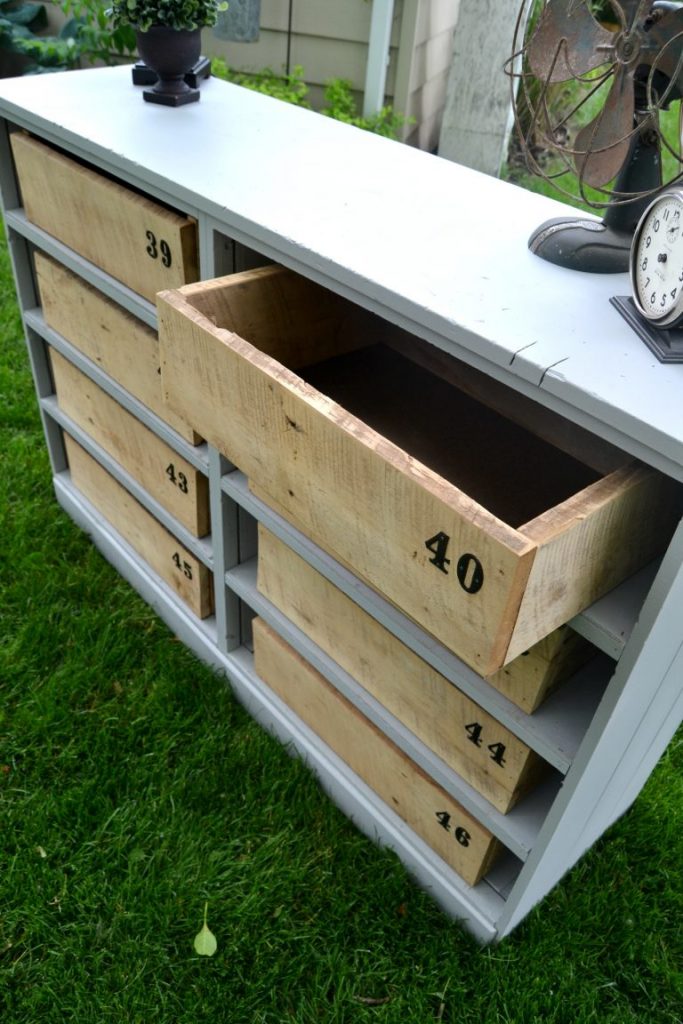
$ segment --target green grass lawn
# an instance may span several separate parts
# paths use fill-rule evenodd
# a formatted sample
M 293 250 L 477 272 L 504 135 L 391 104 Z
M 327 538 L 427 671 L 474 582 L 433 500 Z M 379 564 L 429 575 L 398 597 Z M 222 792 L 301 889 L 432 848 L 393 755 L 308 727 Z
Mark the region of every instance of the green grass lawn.
M 362 1022 L 481 1024 L 673 1024 L 682 1020 L 683 747 L 673 743 L 636 804 L 505 943 L 483 950 L 415 887 L 394 855 L 373 846 L 325 799 L 307 770 L 250 720 L 220 680 L 188 654 L 55 503 L 4 245 L 0 270 L 0 581 L 0 1021 L 4 1024 L 253 1024 Z M 205 902 L 219 949 L 212 959 L 196 956 L 192 941 L 201 926 Z

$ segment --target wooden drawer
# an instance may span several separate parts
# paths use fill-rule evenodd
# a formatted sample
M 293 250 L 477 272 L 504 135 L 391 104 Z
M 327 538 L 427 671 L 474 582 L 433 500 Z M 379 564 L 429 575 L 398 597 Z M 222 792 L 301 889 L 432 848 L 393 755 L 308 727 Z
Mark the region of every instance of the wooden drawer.
M 559 684 L 563 682 L 596 654 L 596 648 L 567 625 L 558 628 L 491 675 L 486 677 L 489 683 L 502 693 L 521 709 L 529 714 L 533 713 Z
M 213 585 L 210 570 L 194 556 L 69 435 L 63 433 L 72 482 L 91 504 L 96 507 L 110 524 L 164 582 L 168 584 L 199 618 L 205 618 L 213 613 Z
M 666 478 L 587 437 L 550 413 L 527 424 L 513 420 L 526 412 L 521 395 L 509 420 L 485 403 L 486 380 L 477 381 L 478 397 L 468 393 L 471 372 L 451 358 L 447 374 L 419 365 L 429 346 L 301 277 L 276 266 L 188 287 L 158 296 L 163 388 L 169 404 L 254 481 L 278 510 L 481 673 L 488 676 L 538 642 L 643 564 L 667 543 L 680 511 L 680 489 Z
M 470 885 L 475 885 L 491 866 L 501 847 L 498 841 L 342 696 L 314 669 L 259 618 L 253 621 L 255 669 L 258 675 L 367 784 Z
M 260 526 L 258 546 L 258 590 L 463 778 L 504 814 L 549 770 L 540 757 L 412 651 L 270 532 Z
M 174 429 L 188 442 L 195 445 L 201 442 L 199 435 L 164 404 L 162 396 L 158 338 L 156 332 L 49 257 L 36 250 L 34 258 L 42 308 L 46 323 L 64 337 Z
M 207 478 L 146 427 L 59 353 L 51 348 L 50 357 L 59 407 L 195 536 L 200 537 L 209 533 L 209 503 Z
M 198 279 L 198 250 L 196 222 L 72 159 L 42 142 L 23 133 L 14 132 L 10 138 L 25 212 L 29 220 L 114 277 L 152 302 L 158 290 L 176 287 Z

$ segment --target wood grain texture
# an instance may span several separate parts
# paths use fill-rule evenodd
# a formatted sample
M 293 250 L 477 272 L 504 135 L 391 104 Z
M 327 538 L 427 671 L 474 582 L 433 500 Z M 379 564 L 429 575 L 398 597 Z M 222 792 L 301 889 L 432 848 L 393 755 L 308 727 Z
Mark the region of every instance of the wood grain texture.
M 77 442 L 64 432 L 64 438 L 72 481 L 81 493 L 98 509 L 111 525 L 153 571 L 166 582 L 201 620 L 213 613 L 213 592 L 212 575 L 207 567 L 186 549 L 134 498 L 95 460 Z
M 156 332 L 50 257 L 36 250 L 34 258 L 43 313 L 46 323 L 92 360 L 130 393 L 171 426 L 189 443 L 196 445 L 202 441 L 199 435 L 167 407 L 162 398 L 158 338 Z
M 305 284 L 291 272 L 272 267 L 262 270 L 158 296 L 163 387 L 169 404 L 254 481 L 273 506 L 482 674 L 488 677 L 560 626 L 653 556 L 671 534 L 674 499 L 662 501 L 670 486 L 656 472 L 634 465 L 621 466 L 604 476 L 539 437 L 542 416 L 528 432 L 416 365 L 403 375 L 401 388 L 385 391 L 381 365 L 363 372 L 362 357 L 392 329 L 380 321 L 377 334 L 352 312 L 323 333 L 307 329 L 310 323 L 324 324 L 328 292 Z M 483 571 L 483 585 L 477 590 L 467 572 L 460 580 L 457 573 L 476 558 Z M 340 362 L 321 376 L 322 363 L 309 363 L 318 338 L 320 359 L 352 360 L 350 370 Z M 534 560 L 534 585 L 522 601 Z M 298 332 L 303 355 L 296 359 Z M 356 329 L 367 348 L 358 347 Z M 387 438 L 386 416 L 393 417 Z M 291 286 L 293 303 L 285 301 Z
M 543 776 L 543 761 L 513 734 L 402 643 L 385 628 L 265 528 L 259 527 L 258 590 L 441 758 L 500 811 L 506 814 L 524 792 Z
M 11 137 L 12 150 L 18 174 L 23 204 L 29 220 L 152 302 L 157 291 L 198 280 L 197 231 L 196 222 L 136 192 L 23 133 L 13 133 Z M 166 243 L 170 257 L 163 258 L 162 241 Z
M 568 626 L 563 625 L 508 662 L 488 678 L 488 682 L 529 715 L 536 710 L 558 685 L 564 682 L 596 653 L 596 648 Z
M 506 657 L 507 662 L 522 653 L 537 637 L 536 623 L 542 620 L 553 629 L 568 621 L 573 615 L 598 599 L 665 549 L 680 518 L 683 505 L 680 485 L 647 467 L 631 464 L 612 473 L 567 501 L 520 528 L 520 533 L 537 542 L 538 550 Z
M 490 867 L 501 848 L 499 842 L 342 696 L 314 669 L 259 618 L 253 622 L 255 670 L 264 682 L 290 706 L 301 719 L 423 839 L 470 885 L 475 885 Z M 447 829 L 440 824 L 436 815 L 442 812 L 449 816 Z
M 264 487 L 312 536 L 485 675 L 500 667 L 530 565 L 533 546 L 463 493 L 303 381 L 300 377 L 238 336 L 213 325 L 177 293 L 165 293 L 158 298 L 164 395 L 171 406 L 238 467 Z M 425 543 L 441 531 L 447 535 L 452 570 L 462 555 L 474 553 L 483 566 L 486 580 L 496 582 L 471 595 L 460 586 L 453 572 L 439 572 Z
M 50 359 L 60 408 L 133 477 L 181 523 L 198 538 L 209 533 L 208 479 L 56 351 L 51 348 Z

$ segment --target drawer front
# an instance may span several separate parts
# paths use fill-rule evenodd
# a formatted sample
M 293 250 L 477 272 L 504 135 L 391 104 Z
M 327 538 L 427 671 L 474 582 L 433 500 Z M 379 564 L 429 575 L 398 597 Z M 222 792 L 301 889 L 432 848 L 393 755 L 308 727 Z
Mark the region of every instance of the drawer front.
M 500 849 L 499 842 L 363 716 L 316 671 L 261 620 L 257 619 L 253 622 L 255 670 L 264 681 L 319 737 L 470 885 L 475 885 L 491 866 Z
M 596 648 L 568 626 L 561 626 L 487 678 L 489 683 L 502 693 L 513 703 L 528 714 L 532 714 L 558 686 L 570 677 L 596 654 Z
M 429 747 L 504 814 L 511 809 L 520 796 L 541 779 L 547 767 L 533 751 L 414 653 L 360 607 L 266 529 L 260 525 L 258 547 L 258 590 Z
M 98 509 L 109 523 L 165 583 L 185 602 L 198 618 L 203 619 L 213 613 L 213 585 L 210 570 L 179 543 L 170 533 L 73 439 L 65 432 L 64 439 L 72 482 L 94 507 Z
M 182 458 L 152 432 L 55 350 L 51 350 L 50 355 L 59 407 L 195 536 L 200 537 L 209 533 L 208 479 Z
M 163 388 L 170 405 L 246 474 L 280 513 L 388 598 L 481 674 L 487 677 L 556 629 L 650 558 L 665 544 L 678 516 L 680 495 L 662 476 L 624 461 L 604 477 L 523 429 L 522 449 L 511 448 L 514 424 L 430 374 L 418 393 L 419 367 L 403 358 L 401 391 L 384 391 L 380 410 L 379 377 L 370 348 L 381 338 L 384 351 L 390 350 L 392 327 L 368 314 L 364 325 L 355 307 L 346 314 L 337 297 L 279 268 L 269 268 L 161 294 L 158 299 Z M 351 400 L 357 387 L 368 416 L 364 418 L 314 383 L 325 369 L 327 384 L 339 395 L 335 350 L 360 361 L 343 378 Z M 448 456 L 448 472 L 457 474 L 461 459 L 476 497 L 436 470 Z M 517 526 L 500 518 L 510 504 L 536 517 Z M 407 446 L 402 448 L 377 425 L 377 411 L 391 420 L 392 438 L 398 431 Z M 580 483 L 566 494 L 564 466 L 568 463 Z M 306 364 L 317 343 L 319 361 L 316 368 Z M 432 426 L 439 413 L 440 431 L 435 439 Z M 358 370 L 367 352 L 369 371 Z
M 153 303 L 156 292 L 198 280 L 198 256 L 197 229 L 195 221 L 145 197 L 64 155 L 36 139 L 21 133 L 12 133 L 11 143 L 26 215 L 30 221 Z
M 158 337 L 156 332 L 49 257 L 36 251 L 35 264 L 42 308 L 46 323 L 87 356 L 125 389 L 176 430 L 182 438 L 195 445 L 202 441 L 198 434 L 164 404 L 162 396 Z

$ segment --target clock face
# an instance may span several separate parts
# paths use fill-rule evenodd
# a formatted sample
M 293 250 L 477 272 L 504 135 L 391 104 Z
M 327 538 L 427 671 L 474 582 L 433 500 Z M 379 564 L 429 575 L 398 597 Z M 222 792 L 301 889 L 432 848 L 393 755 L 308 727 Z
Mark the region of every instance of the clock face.
M 632 256 L 631 272 L 634 296 L 641 311 L 649 320 L 670 323 L 683 313 L 683 194 L 663 194 L 655 201 L 646 213 L 637 230 Z

